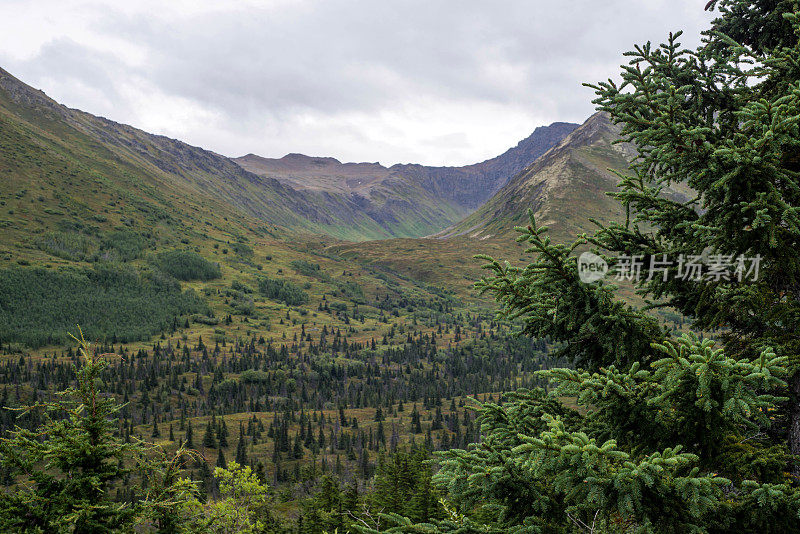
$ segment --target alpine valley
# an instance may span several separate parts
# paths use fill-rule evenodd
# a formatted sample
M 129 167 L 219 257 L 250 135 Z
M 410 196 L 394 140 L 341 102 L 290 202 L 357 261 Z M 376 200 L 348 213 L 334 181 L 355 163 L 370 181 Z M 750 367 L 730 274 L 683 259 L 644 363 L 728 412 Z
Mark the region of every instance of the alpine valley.
M 242 150 L 226 156 L 63 105 L 0 68 L 0 533 L 45 534 L 779 534 L 800 532 L 800 6 L 795 0 L 712 0 L 707 2 L 581 3 L 581 7 L 524 3 L 272 2 L 178 2 L 152 9 L 137 2 L 13 3 L 14 21 L 0 20 L 0 58 L 85 93 L 125 104 L 133 87 L 141 90 L 132 109 L 171 129 L 178 117 L 209 117 L 226 131 L 180 130 Z M 243 154 L 253 147 L 297 142 L 349 151 L 365 139 L 395 155 L 399 138 L 427 158 L 495 130 L 497 117 L 544 115 L 582 105 L 565 85 L 578 76 L 605 79 L 590 84 L 595 112 L 582 123 L 530 124 L 530 135 L 496 157 L 462 166 L 344 162 L 324 154 Z M 677 22 L 694 29 L 633 47 L 616 73 L 605 72 L 620 39 Z M 463 122 L 471 132 L 441 135 Z M 255 133 L 264 130 L 286 132 L 284 139 Z
M 271 488 L 275 523 L 314 532 L 343 528 L 383 510 L 422 520 L 444 517 L 426 460 L 431 451 L 465 446 L 479 439 L 480 429 L 467 397 L 487 402 L 519 387 L 539 384 L 533 372 L 552 365 L 550 340 L 516 337 L 517 324 L 495 317 L 495 304 L 474 290 L 482 262 L 469 257 L 486 253 L 518 263 L 528 261 L 512 227 L 526 224 L 528 207 L 561 238 L 587 231 L 590 217 L 607 222 L 624 216 L 617 203 L 603 193 L 613 190 L 634 151 L 626 144 L 616 144 L 619 130 L 600 112 L 581 125 L 560 122 L 535 128 L 529 137 L 495 158 L 463 167 L 343 163 L 333 158 L 290 154 L 274 159 L 251 154 L 231 158 L 62 105 L 0 69 L 0 404 L 11 409 L 50 398 L 71 385 L 82 362 L 69 335 L 82 333 L 107 363 L 100 377 L 101 389 L 123 404 L 112 431 L 125 444 L 141 439 L 169 453 L 184 447 L 198 452 L 181 472 L 198 482 L 204 500 L 215 501 L 222 491 L 212 469 L 232 461 L 248 466 Z M 36 424 L 35 416 L 0 411 L 0 432 Z M 117 502 L 139 502 L 138 484 L 112 484 Z M 13 483 L 11 472 L 2 472 L 3 483 Z

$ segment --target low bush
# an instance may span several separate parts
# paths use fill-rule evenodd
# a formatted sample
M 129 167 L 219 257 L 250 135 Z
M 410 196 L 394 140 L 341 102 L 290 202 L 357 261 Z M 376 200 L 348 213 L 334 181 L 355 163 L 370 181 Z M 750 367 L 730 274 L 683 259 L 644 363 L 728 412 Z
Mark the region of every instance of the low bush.
M 149 258 L 149 263 L 159 270 L 179 280 L 185 281 L 198 280 L 209 280 L 221 277 L 221 271 L 218 264 L 210 262 L 195 252 L 186 250 L 174 250 L 157 254 Z
M 261 278 L 259 281 L 259 292 L 264 296 L 270 299 L 285 303 L 290 306 L 294 306 L 304 304 L 309 301 L 309 296 L 302 288 L 288 281 L 280 279 Z

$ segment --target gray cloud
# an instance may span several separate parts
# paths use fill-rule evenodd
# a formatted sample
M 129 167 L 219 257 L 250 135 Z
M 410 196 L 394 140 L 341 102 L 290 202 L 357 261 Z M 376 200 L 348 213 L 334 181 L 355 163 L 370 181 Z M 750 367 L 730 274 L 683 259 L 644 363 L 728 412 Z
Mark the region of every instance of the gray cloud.
M 669 31 L 685 27 L 689 46 L 710 18 L 698 0 L 597 1 L 577 0 L 557 2 L 452 0 L 356 1 L 337 0 L 230 3 L 222 2 L 171 4 L 166 9 L 155 1 L 123 6 L 108 2 L 46 0 L 35 7 L 13 1 L 0 7 L 0 34 L 7 25 L 7 38 L 0 37 L 0 62 L 24 80 L 69 105 L 231 155 L 254 152 L 273 157 L 295 150 L 348 160 L 415 161 L 438 164 L 466 163 L 487 158 L 512 145 L 539 125 L 557 120 L 581 121 L 592 112 L 591 92 L 579 84 L 615 75 L 623 53 L 637 42 L 662 40 Z M 11 10 L 21 13 L 12 24 Z

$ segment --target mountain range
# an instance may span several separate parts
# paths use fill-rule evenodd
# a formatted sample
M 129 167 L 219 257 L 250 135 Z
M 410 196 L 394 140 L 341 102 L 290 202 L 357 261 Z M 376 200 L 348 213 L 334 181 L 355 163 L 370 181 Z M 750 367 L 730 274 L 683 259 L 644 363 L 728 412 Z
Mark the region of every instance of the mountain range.
M 576 124 L 558 123 L 536 129 L 530 136 L 500 156 L 472 165 L 461 167 L 433 167 L 410 164 L 385 167 L 375 163 L 341 163 L 334 159 L 291 154 L 275 160 L 252 155 L 232 159 L 185 143 L 63 106 L 0 68 L 0 109 L 6 144 L 44 151 L 43 156 L 64 162 L 70 160 L 97 169 L 110 189 L 124 188 L 131 197 L 169 211 L 178 203 L 200 205 L 217 213 L 229 212 L 293 231 L 320 234 L 351 241 L 397 237 L 422 237 L 454 224 L 480 206 L 512 178 L 577 128 Z M 69 197 L 70 189 L 53 182 L 50 187 Z M 10 160 L 19 159 L 19 150 L 6 156 Z M 53 173 L 51 180 L 63 179 L 63 173 Z M 24 173 L 30 180 L 36 174 Z
M 334 213 L 348 225 L 359 224 L 359 215 L 367 215 L 370 227 L 362 230 L 367 237 L 420 237 L 457 222 L 485 202 L 514 176 L 571 133 L 579 125 L 559 122 L 537 129 L 527 138 L 501 155 L 483 162 L 461 167 L 436 167 L 411 164 L 398 164 L 387 168 L 377 163 L 342 163 L 331 157 L 311 157 L 300 154 L 290 154 L 276 160 L 250 154 L 233 160 L 245 169 L 266 178 L 272 178 L 306 195 L 310 202 L 325 207 L 328 213 Z M 380 230 L 373 230 L 373 221 Z
M 625 217 L 621 205 L 605 193 L 615 190 L 618 178 L 615 172 L 623 172 L 634 155 L 633 146 L 619 142 L 619 127 L 612 124 L 605 113 L 596 113 L 519 172 L 513 176 L 486 201 L 464 219 L 424 239 L 399 239 L 339 244 L 332 246 L 336 253 L 353 260 L 392 268 L 429 283 L 460 287 L 464 296 L 470 295 L 472 284 L 481 277 L 480 261 L 469 261 L 472 255 L 482 253 L 523 265 L 531 259 L 522 255 L 522 245 L 515 243 L 514 227 L 528 225 L 527 209 L 532 209 L 539 224 L 548 226 L 554 240 L 570 243 L 579 234 L 595 229 L 590 219 L 607 222 Z
M 527 210 L 531 209 L 541 225 L 554 226 L 565 239 L 592 229 L 588 218 L 613 219 L 622 217 L 622 206 L 605 193 L 615 190 L 619 177 L 613 172 L 626 169 L 629 161 L 636 155 L 631 145 L 619 142 L 619 127 L 611 124 L 606 115 L 599 112 L 590 117 L 583 125 L 573 131 L 525 169 L 511 178 L 504 187 L 467 217 L 436 235 L 441 238 L 465 236 L 482 240 L 505 237 L 513 227 L 527 223 Z
M 343 163 L 333 158 L 290 154 L 278 159 L 251 154 L 233 158 L 61 105 L 0 68 L 0 194 L 7 218 L 0 219 L 6 237 L 0 244 L 29 247 L 40 233 L 93 220 L 103 227 L 149 227 L 165 243 L 186 240 L 185 236 L 240 236 L 252 231 L 279 239 L 320 239 L 366 261 L 403 262 L 403 255 L 391 252 L 403 239 L 427 237 L 428 252 L 449 257 L 453 251 L 480 252 L 507 247 L 513 227 L 524 222 L 528 208 L 565 239 L 590 228 L 589 218 L 608 220 L 621 217 L 620 207 L 604 193 L 614 189 L 617 179 L 611 169 L 624 170 L 633 154 L 631 147 L 618 143 L 619 130 L 600 112 L 581 125 L 559 122 L 535 129 L 530 136 L 495 158 L 463 167 L 436 167 L 411 164 Z M 17 251 L 0 248 L 0 258 L 10 259 Z M 419 263 L 418 253 L 407 259 Z

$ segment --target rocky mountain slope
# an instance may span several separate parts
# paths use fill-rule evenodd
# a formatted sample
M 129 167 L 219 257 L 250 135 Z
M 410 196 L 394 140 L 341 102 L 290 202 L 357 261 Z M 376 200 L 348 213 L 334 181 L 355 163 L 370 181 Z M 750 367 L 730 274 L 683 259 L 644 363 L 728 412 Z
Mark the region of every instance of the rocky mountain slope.
M 516 265 L 525 265 L 532 258 L 523 253 L 524 245 L 515 242 L 516 233 L 512 228 L 528 224 L 527 211 L 532 208 L 539 223 L 550 227 L 550 235 L 556 242 L 572 242 L 578 234 L 593 232 L 596 228 L 590 219 L 603 221 L 622 220 L 625 215 L 620 204 L 605 193 L 615 190 L 620 178 L 611 170 L 625 172 L 635 152 L 631 145 L 619 142 L 619 128 L 611 123 L 605 114 L 597 113 L 526 168 L 513 177 L 478 209 L 458 223 L 426 239 L 400 239 L 331 245 L 336 253 L 357 261 L 390 267 L 398 271 L 436 285 L 462 285 L 465 295 L 482 273 L 479 261 L 470 261 L 470 257 L 479 253 L 506 260 Z M 678 184 L 668 193 L 678 198 L 692 193 Z
M 429 167 L 417 165 L 397 165 L 392 167 L 396 172 L 409 176 L 418 176 L 419 183 L 431 191 L 435 191 L 437 195 L 472 210 L 476 209 L 507 183 L 513 177 L 562 140 L 580 125 L 571 123 L 557 122 L 547 126 L 537 127 L 531 135 L 504 153 L 486 161 L 462 167 Z
M 459 223 L 440 233 L 435 237 L 448 238 L 460 236 L 483 240 L 492 239 L 510 239 L 514 226 L 526 223 L 528 207 L 532 209 L 540 222 L 551 227 L 556 234 L 568 239 L 593 227 L 588 219 L 612 220 L 622 216 L 622 209 L 617 201 L 604 194 L 614 190 L 619 179 L 610 169 L 624 171 L 634 154 L 631 145 L 613 143 L 619 139 L 619 128 L 612 124 L 604 113 L 597 113 L 520 173 L 515 176 L 490 199 L 477 210 Z
M 351 219 L 354 211 L 368 214 L 389 237 L 417 237 L 432 233 L 461 219 L 483 203 L 512 177 L 531 163 L 575 129 L 578 125 L 567 123 L 555 123 L 549 126 L 538 128 L 527 138 L 501 155 L 483 162 L 461 167 L 434 167 L 411 164 L 401 164 L 385 167 L 377 163 L 342 163 L 333 158 L 290 154 L 278 159 L 265 158 L 251 154 L 233 160 L 244 168 L 263 177 L 275 179 L 284 184 L 317 199 L 316 203 L 335 204 L 340 213 Z

